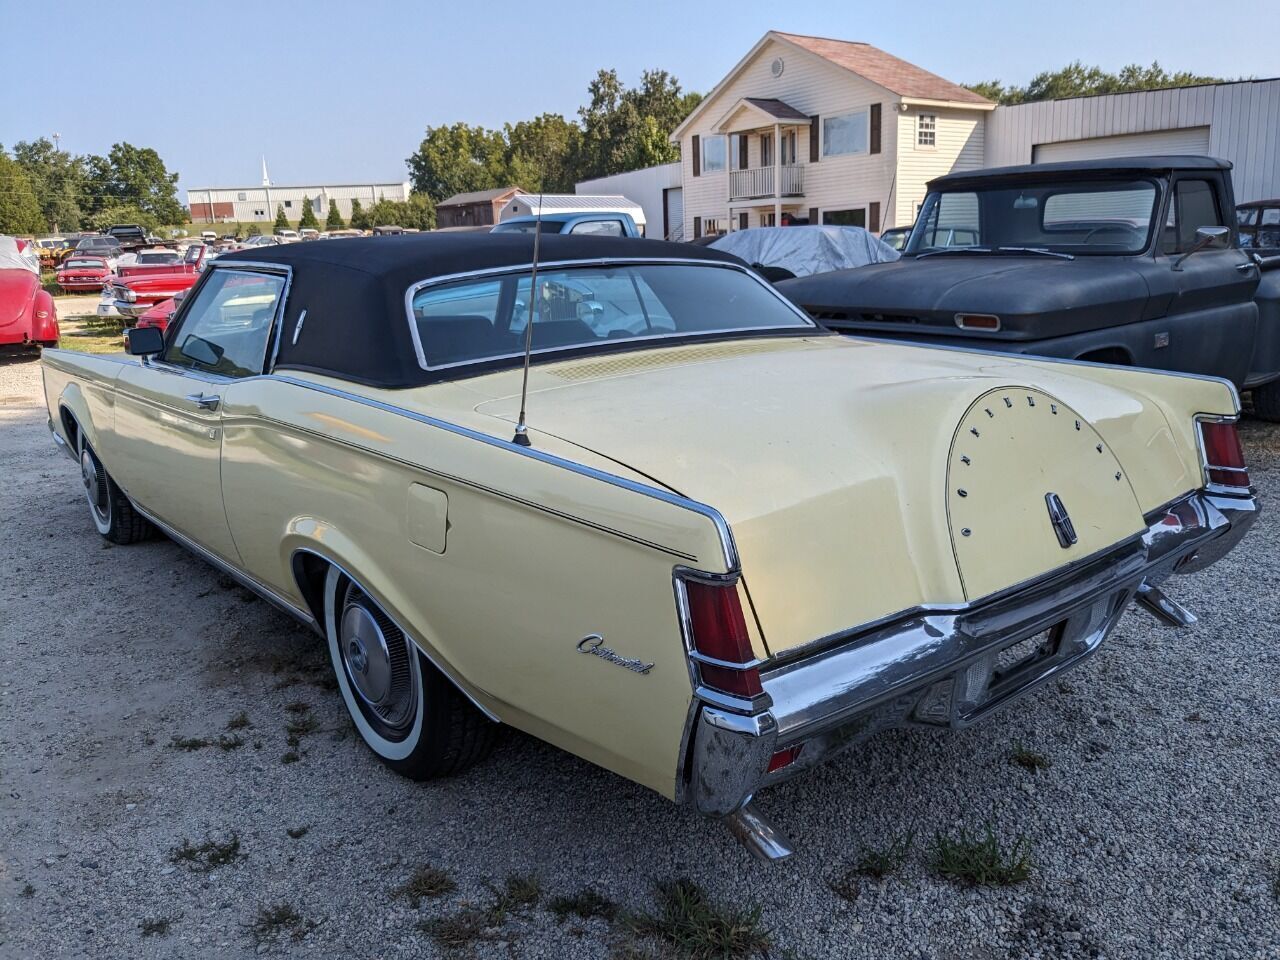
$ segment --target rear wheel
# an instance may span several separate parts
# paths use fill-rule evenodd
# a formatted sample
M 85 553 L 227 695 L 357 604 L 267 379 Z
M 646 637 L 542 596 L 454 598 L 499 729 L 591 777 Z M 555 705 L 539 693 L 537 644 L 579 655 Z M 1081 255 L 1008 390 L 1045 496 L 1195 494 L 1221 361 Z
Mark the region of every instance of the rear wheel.
M 123 545 L 146 539 L 152 534 L 154 528 L 147 519 L 137 512 L 128 498 L 113 481 L 90 446 L 86 443 L 81 447 L 80 462 L 82 479 L 92 519 L 99 533 L 110 542 Z
M 458 773 L 482 759 L 492 747 L 497 725 L 487 719 L 427 658 L 366 591 L 334 566 L 326 574 L 324 597 L 325 632 L 340 691 L 355 726 L 370 749 L 389 767 L 410 779 L 421 780 Z
M 1257 417 L 1273 422 L 1280 422 L 1280 378 L 1252 390 L 1253 411 Z

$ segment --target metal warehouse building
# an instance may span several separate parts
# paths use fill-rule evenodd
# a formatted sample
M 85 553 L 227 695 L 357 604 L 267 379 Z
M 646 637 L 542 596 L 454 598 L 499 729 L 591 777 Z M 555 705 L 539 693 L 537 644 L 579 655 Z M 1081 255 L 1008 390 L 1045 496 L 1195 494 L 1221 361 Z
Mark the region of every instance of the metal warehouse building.
M 274 222 L 278 206 L 283 206 L 286 218 L 297 221 L 302 215 L 303 199 L 310 198 L 316 217 L 323 221 L 328 214 L 331 205 L 336 205 L 344 220 L 350 218 L 352 201 L 358 199 L 365 210 L 382 199 L 397 202 L 408 201 L 411 185 L 406 181 L 388 183 L 293 186 L 260 185 L 248 187 L 225 187 L 191 188 L 186 193 L 193 222 Z
M 986 117 L 985 164 L 991 166 L 1153 154 L 1204 154 L 1232 161 L 1234 186 L 1237 202 L 1280 196 L 1280 78 L 1046 101 L 997 108 Z

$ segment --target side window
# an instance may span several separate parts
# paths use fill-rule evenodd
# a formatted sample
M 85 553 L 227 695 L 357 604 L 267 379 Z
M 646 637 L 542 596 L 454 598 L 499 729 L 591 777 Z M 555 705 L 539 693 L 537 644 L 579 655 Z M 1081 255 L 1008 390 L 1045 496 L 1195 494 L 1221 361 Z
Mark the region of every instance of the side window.
M 1210 180 L 1182 179 L 1176 182 L 1172 199 L 1170 203 L 1162 238 L 1162 251 L 1170 254 L 1183 252 L 1195 243 L 1197 229 L 1204 226 L 1222 226 L 1226 225 L 1219 209 L 1214 185 Z
M 926 202 L 921 240 L 917 245 L 919 249 L 959 246 L 971 246 L 979 243 L 981 234 L 978 199 L 974 192 L 948 192 L 933 195 L 935 199 Z
M 625 235 L 621 222 L 616 220 L 601 220 L 599 221 L 589 221 L 577 224 L 571 229 L 570 233 L 576 235 L 588 235 L 613 236 L 620 237 Z
M 166 348 L 163 358 L 166 363 L 234 378 L 253 376 L 263 372 L 273 320 L 284 288 L 285 278 L 277 274 L 222 269 L 215 272 L 202 287 Z
M 1256 246 L 1265 249 L 1280 248 L 1280 208 L 1274 207 L 1268 207 L 1261 210 L 1260 223 L 1256 236 Z

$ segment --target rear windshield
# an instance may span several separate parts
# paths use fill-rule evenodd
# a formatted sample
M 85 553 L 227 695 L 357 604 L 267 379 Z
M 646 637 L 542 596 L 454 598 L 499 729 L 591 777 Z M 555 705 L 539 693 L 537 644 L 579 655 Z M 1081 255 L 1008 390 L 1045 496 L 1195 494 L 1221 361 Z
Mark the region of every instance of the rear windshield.
M 82 239 L 77 245 L 77 249 L 116 249 L 120 246 L 116 238 L 101 237 Z
M 178 264 L 181 260 L 181 256 L 175 252 L 170 252 L 166 253 L 138 253 L 136 262 L 139 264 L 162 265 L 167 264 Z
M 741 269 L 710 264 L 617 264 L 619 265 L 539 269 L 533 305 L 532 349 L 534 353 L 676 337 L 720 335 L 748 331 L 812 329 L 814 325 L 764 283 Z M 521 356 L 523 351 L 531 301 L 529 271 L 524 271 L 424 287 L 412 295 L 412 330 L 421 365 L 427 369 Z
M 1112 181 L 1051 181 L 1010 186 L 1005 184 L 928 194 L 905 251 L 910 254 L 953 248 L 980 248 L 994 253 L 1003 248 L 1033 248 L 1073 254 L 1133 254 L 1146 248 L 1159 193 L 1155 181 L 1119 179 Z

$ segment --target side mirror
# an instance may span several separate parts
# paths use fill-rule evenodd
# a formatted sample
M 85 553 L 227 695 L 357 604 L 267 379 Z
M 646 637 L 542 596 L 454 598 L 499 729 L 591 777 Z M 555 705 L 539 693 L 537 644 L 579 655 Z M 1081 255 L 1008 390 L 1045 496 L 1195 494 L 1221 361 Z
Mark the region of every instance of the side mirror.
M 164 336 L 160 329 L 155 327 L 134 327 L 125 331 L 126 349 L 127 353 L 131 355 L 146 357 L 161 353 L 164 348 Z
M 1230 236 L 1230 229 L 1224 226 L 1203 226 L 1196 229 L 1196 241 L 1175 262 L 1172 269 L 1176 271 L 1181 269 L 1181 264 L 1192 255 L 1206 249 L 1224 249 L 1228 247 Z

